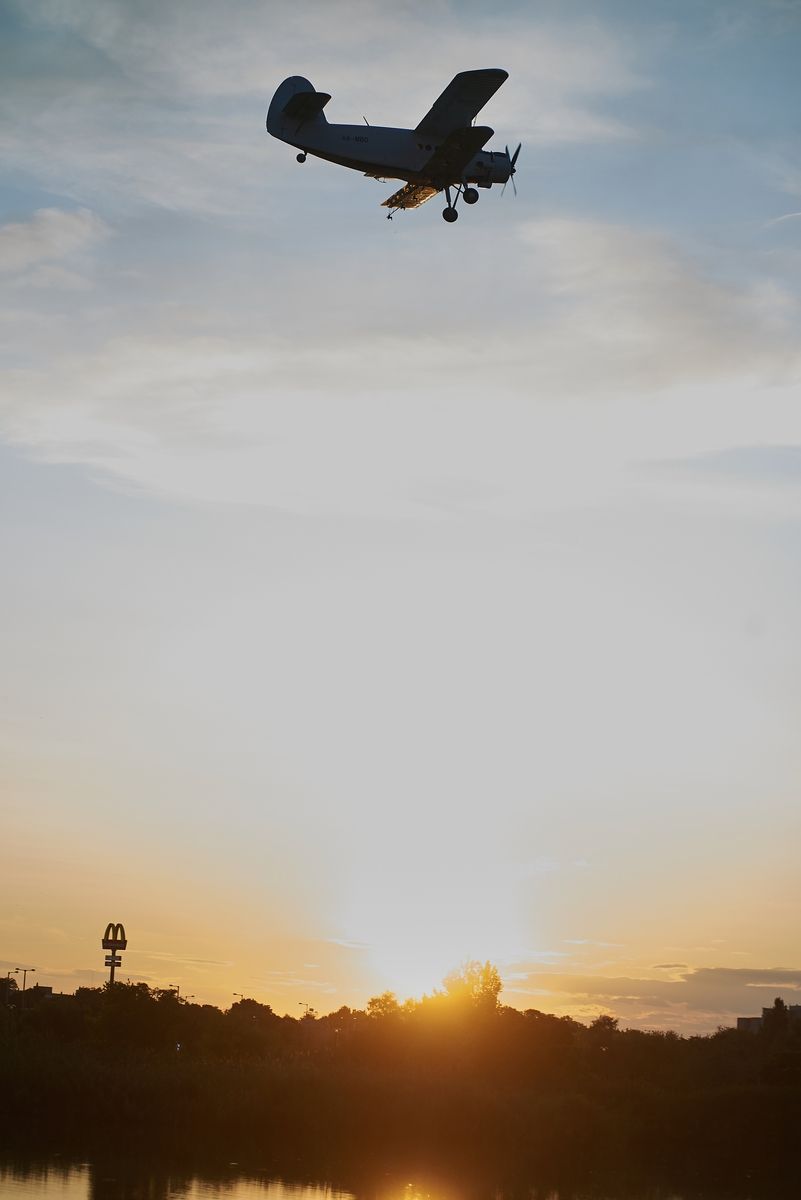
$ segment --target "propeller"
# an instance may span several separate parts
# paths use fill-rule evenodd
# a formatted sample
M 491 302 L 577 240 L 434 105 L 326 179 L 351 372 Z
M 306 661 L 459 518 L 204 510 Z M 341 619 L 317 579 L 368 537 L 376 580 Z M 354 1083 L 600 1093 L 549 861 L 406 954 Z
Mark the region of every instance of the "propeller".
M 510 163 L 510 174 L 502 189 L 501 195 L 504 194 L 507 184 L 511 179 L 514 195 L 517 196 L 517 189 L 513 178 L 516 172 L 516 163 L 523 143 L 519 143 L 513 155 L 510 156 L 508 145 L 506 147 L 506 153 Z

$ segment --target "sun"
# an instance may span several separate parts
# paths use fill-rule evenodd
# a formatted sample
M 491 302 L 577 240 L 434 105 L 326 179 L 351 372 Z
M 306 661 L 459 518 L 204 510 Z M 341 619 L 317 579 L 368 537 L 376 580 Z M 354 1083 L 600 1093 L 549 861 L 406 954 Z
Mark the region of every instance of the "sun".
M 479 882 L 468 872 L 440 867 L 427 873 L 416 871 L 413 882 L 407 877 L 405 886 L 389 886 L 392 881 L 385 867 L 380 881 L 370 871 L 364 874 L 358 887 L 352 886 L 345 925 L 347 937 L 364 945 L 377 990 L 392 990 L 401 1000 L 431 993 L 451 970 L 469 960 L 492 961 L 502 970 L 504 963 L 520 962 L 526 955 L 526 944 L 514 895 L 502 877 L 494 881 L 485 874 Z

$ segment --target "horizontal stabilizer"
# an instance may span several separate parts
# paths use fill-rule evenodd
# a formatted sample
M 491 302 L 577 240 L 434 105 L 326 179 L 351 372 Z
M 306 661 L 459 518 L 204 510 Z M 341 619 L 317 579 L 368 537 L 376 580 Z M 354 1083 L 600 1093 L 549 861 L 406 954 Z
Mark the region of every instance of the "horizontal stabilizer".
M 411 209 L 419 207 L 437 193 L 438 189 L 426 183 L 418 182 L 410 182 L 383 202 L 382 206 L 392 209 Z
M 283 109 L 284 116 L 295 119 L 301 124 L 313 119 L 321 114 L 323 109 L 331 98 L 330 94 L 313 91 L 299 91 L 292 95 Z

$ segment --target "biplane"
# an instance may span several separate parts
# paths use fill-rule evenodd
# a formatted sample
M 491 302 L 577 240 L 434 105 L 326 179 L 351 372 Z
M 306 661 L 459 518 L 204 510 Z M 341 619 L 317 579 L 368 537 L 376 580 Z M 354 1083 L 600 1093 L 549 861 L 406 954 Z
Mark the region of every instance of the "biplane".
M 470 206 L 479 200 L 479 190 L 498 184 L 504 188 L 514 175 L 521 145 L 512 153 L 484 148 L 495 132 L 489 127 L 474 124 L 476 116 L 505 81 L 509 73 L 499 68 L 458 72 L 414 130 L 376 126 L 329 123 L 323 111 L 331 98 L 330 94 L 318 92 L 308 80 L 297 75 L 287 79 L 277 88 L 269 107 L 265 126 L 272 136 L 298 149 L 297 162 L 304 163 L 309 155 L 362 172 L 365 176 L 380 180 L 404 180 L 404 185 L 383 202 L 390 220 L 397 211 L 416 208 L 443 191 L 447 202 L 442 216 L 450 224 L 458 219 L 456 204 L 460 197 Z

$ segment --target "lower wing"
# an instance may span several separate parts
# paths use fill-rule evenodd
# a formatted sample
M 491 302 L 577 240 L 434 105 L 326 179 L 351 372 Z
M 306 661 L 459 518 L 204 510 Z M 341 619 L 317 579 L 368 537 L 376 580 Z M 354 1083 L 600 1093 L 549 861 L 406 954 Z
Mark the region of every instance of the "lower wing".
M 382 206 L 392 209 L 411 209 L 419 207 L 437 193 L 437 189 L 429 184 L 421 182 L 409 182 L 403 187 L 383 202 Z

